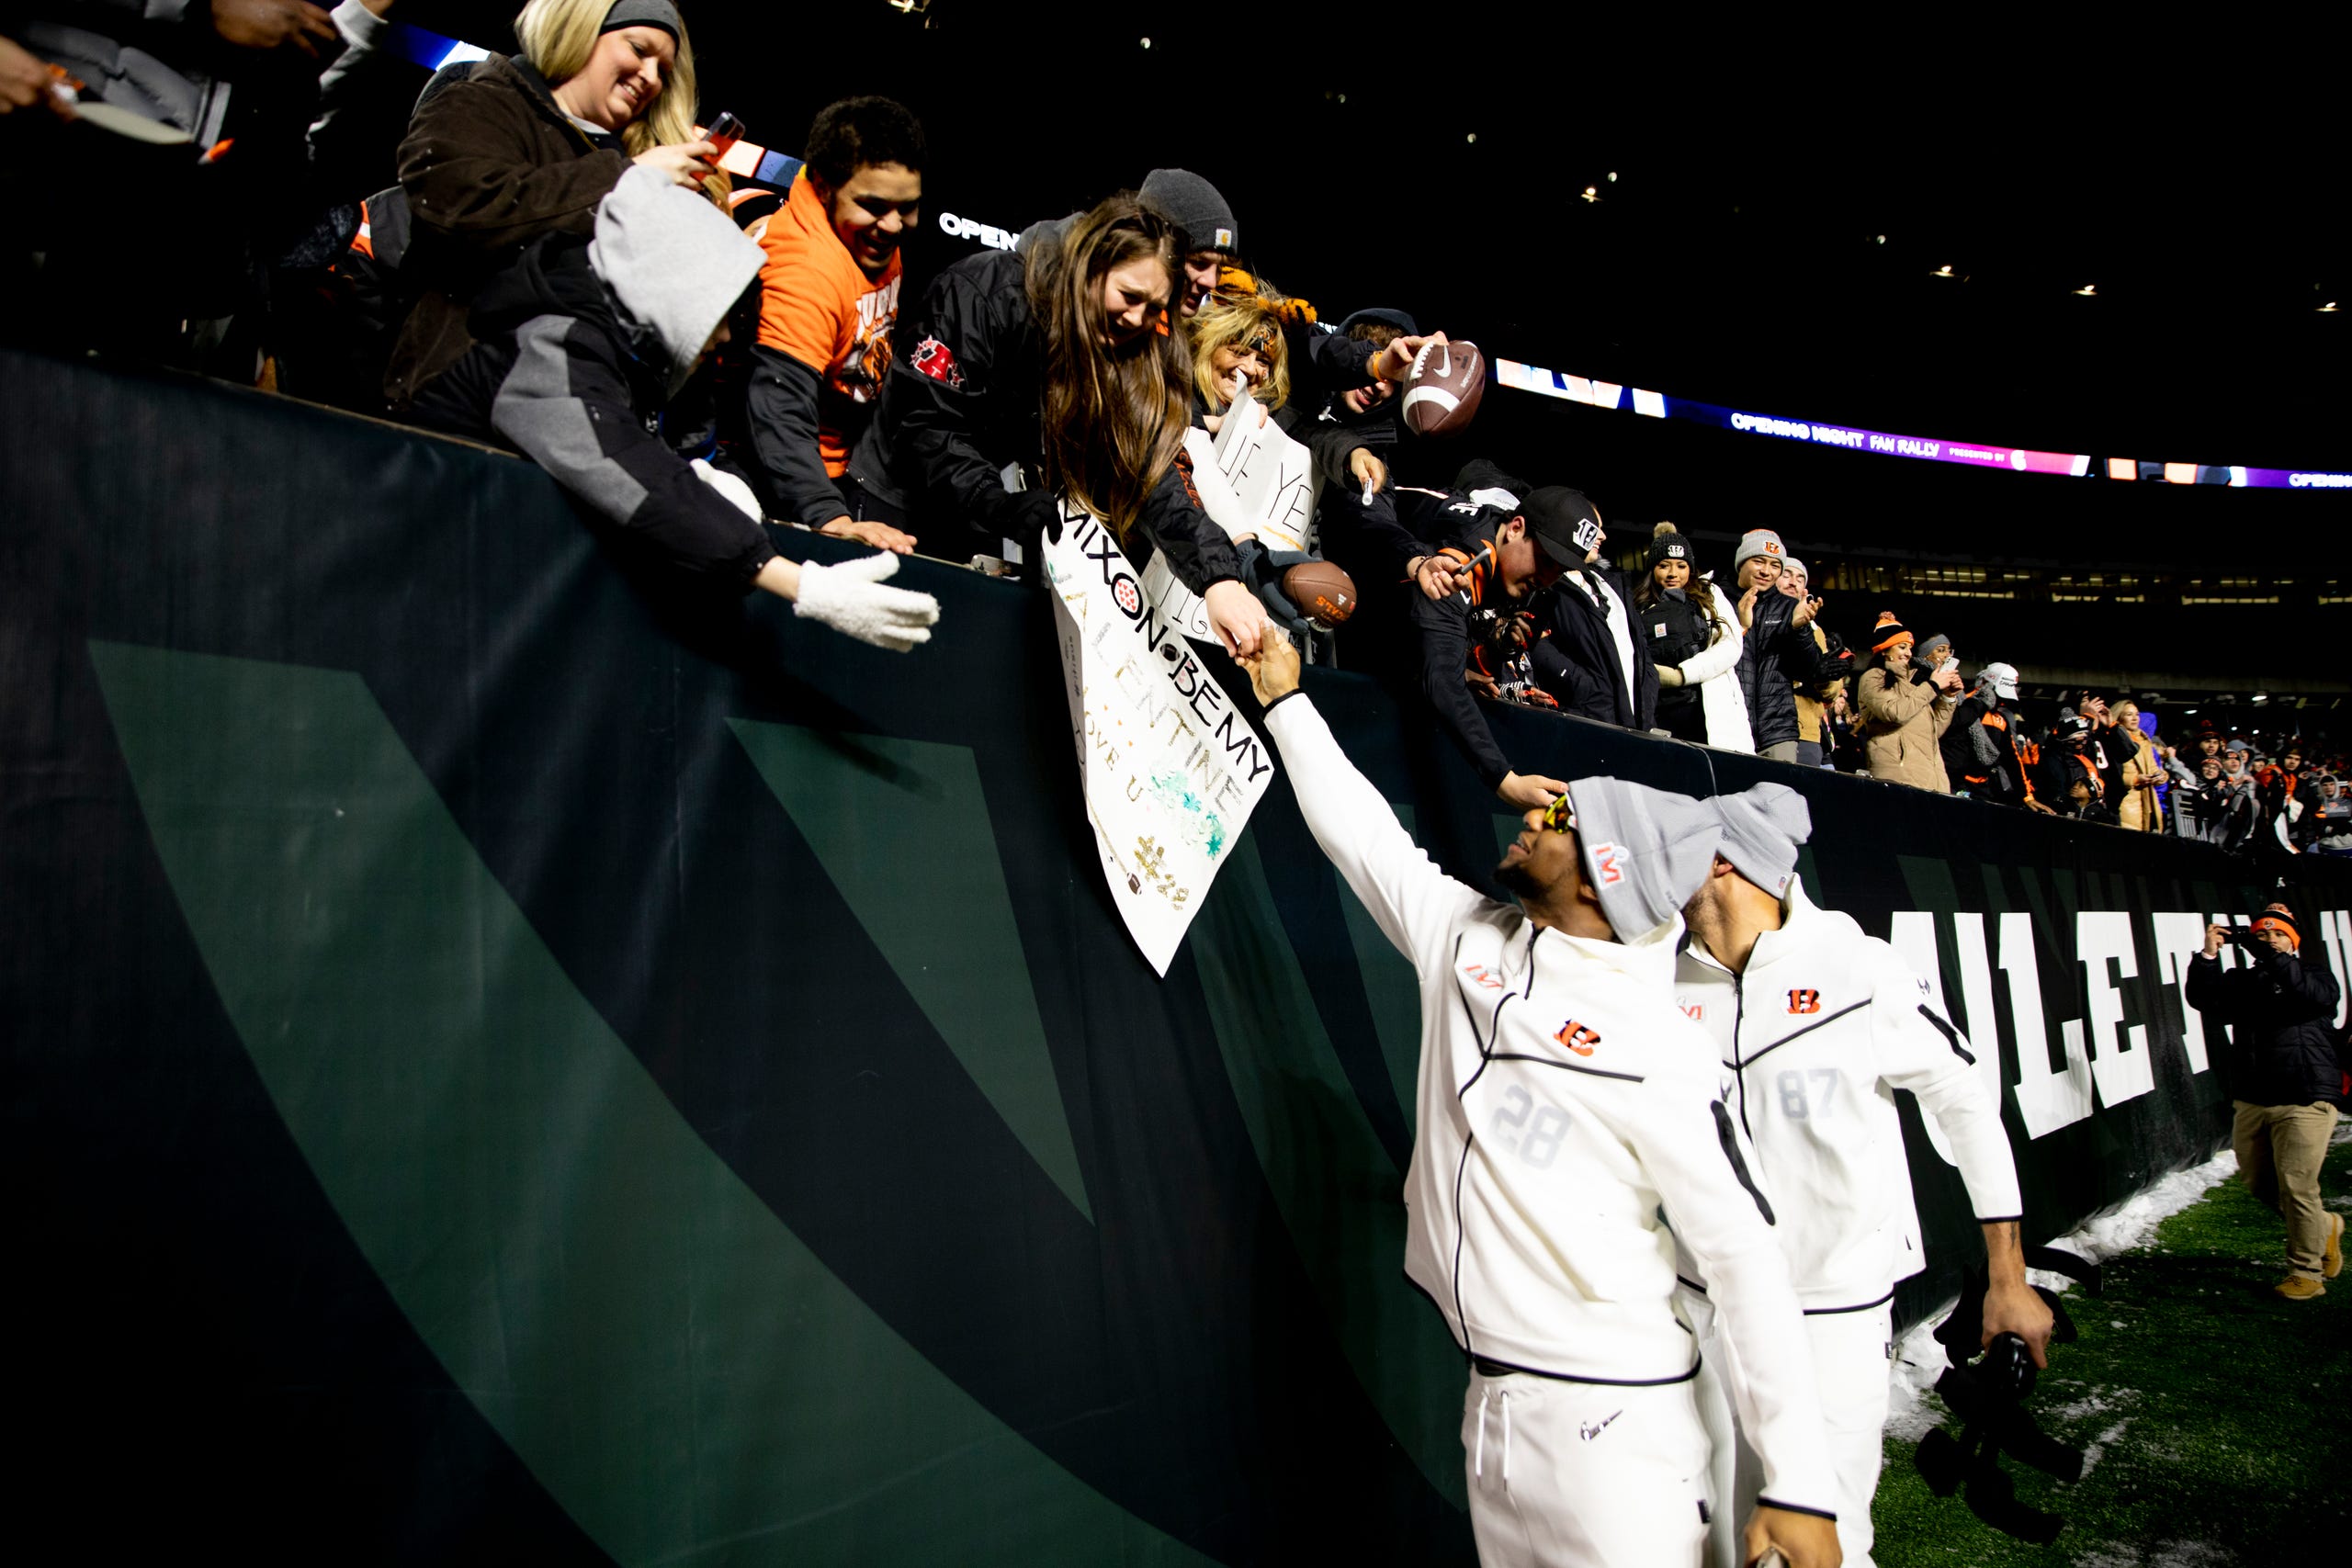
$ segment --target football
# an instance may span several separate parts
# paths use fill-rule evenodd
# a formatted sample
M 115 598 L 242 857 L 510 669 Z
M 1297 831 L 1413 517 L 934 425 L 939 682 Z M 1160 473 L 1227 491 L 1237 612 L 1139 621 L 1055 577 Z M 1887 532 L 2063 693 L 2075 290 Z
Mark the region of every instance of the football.
M 1467 428 L 1478 407 L 1486 381 L 1486 366 L 1476 344 L 1465 341 L 1425 344 L 1413 359 L 1403 385 L 1403 419 L 1413 434 L 1424 435 L 1451 435 Z
M 1311 560 L 1288 568 L 1281 581 L 1282 592 L 1308 617 L 1329 630 L 1347 621 L 1356 604 L 1356 588 L 1347 571 L 1325 560 Z

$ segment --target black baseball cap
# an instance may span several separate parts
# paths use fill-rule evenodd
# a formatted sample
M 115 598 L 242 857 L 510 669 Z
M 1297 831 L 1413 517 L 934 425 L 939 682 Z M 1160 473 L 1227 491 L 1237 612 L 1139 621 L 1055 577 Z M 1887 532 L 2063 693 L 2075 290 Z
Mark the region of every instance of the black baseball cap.
M 1558 564 L 1569 568 L 1580 567 L 1601 536 L 1601 523 L 1596 508 L 1581 491 L 1567 487 L 1544 486 L 1524 496 L 1520 513 L 1526 521 L 1530 536 L 1536 540 L 1546 556 Z

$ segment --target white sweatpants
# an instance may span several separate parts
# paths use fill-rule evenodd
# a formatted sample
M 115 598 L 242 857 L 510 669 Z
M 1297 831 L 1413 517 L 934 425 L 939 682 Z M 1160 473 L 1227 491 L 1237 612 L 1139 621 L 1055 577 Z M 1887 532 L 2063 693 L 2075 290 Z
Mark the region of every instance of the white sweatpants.
M 1806 1315 L 1805 1321 L 1838 1491 L 1838 1530 L 1846 1568 L 1873 1568 L 1874 1532 L 1871 1512 L 1883 1459 L 1883 1432 L 1890 1397 L 1891 1303 L 1858 1312 Z M 1702 1296 L 1679 1289 L 1676 1297 L 1700 1336 L 1703 1366 L 1693 1391 L 1713 1451 L 1710 1479 L 1713 1496 L 1726 1499 L 1709 1535 L 1707 1568 L 1740 1568 L 1740 1534 L 1762 1488 L 1760 1464 L 1738 1430 L 1725 1380 L 1734 1371 L 1730 1346 L 1713 1332 L 1712 1307 Z
M 1519 1373 L 1490 1378 L 1473 1371 L 1465 1399 L 1463 1435 L 1472 1520 L 1482 1568 L 1699 1568 L 1705 1535 L 1707 1444 L 1690 1382 L 1638 1387 L 1577 1383 Z

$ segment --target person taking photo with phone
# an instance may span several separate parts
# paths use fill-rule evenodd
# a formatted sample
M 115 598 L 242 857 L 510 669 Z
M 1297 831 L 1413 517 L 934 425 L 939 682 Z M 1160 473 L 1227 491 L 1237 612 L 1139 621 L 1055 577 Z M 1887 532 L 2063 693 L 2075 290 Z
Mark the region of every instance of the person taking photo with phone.
M 2345 1070 L 2332 1026 L 2341 993 L 2326 964 L 2301 959 L 2299 922 L 2287 904 L 2272 903 L 2245 929 L 2209 923 L 2200 953 L 2190 963 L 2185 984 L 2186 1000 L 2223 1031 L 2213 1050 L 2222 1083 L 2233 1102 L 2233 1142 L 2242 1179 L 2258 1199 L 2279 1213 L 2286 1224 L 2287 1275 L 2273 1289 L 2285 1300 L 2299 1302 L 2318 1298 L 2341 1269 L 2344 1217 L 2325 1209 L 2318 1189 L 2321 1168 L 2338 1118 Z M 2240 948 L 2241 965 L 2224 969 L 2220 956 L 2225 943 Z

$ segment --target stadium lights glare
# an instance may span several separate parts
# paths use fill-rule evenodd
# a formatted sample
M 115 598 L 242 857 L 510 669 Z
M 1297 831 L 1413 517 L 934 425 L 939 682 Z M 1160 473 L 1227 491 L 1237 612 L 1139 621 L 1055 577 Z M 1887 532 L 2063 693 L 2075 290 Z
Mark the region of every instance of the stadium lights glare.
M 1886 242 L 1886 236 L 1883 233 L 1875 236 L 1875 243 L 1883 246 Z
M 1939 277 L 1950 278 L 1955 275 L 1952 266 L 1949 265 L 1944 265 L 1934 270 L 1932 276 Z
M 1616 172 L 1609 172 L 1606 176 L 1608 182 L 1614 183 L 1618 180 L 1619 176 Z
M 2096 297 L 2096 284 L 2086 284 L 2083 287 L 2072 292 L 2083 297 Z
M 1475 144 L 1477 139 L 1476 133 L 1471 132 L 1466 135 L 1465 141 L 1469 144 Z
M 2258 692 L 2252 694 L 2250 698 L 2251 703 L 2257 705 L 2267 704 L 2268 700 L 2268 693 Z
M 2331 300 L 2317 308 L 2320 313 L 2336 313 L 2339 310 L 2338 302 Z
M 1597 202 L 1599 198 L 1597 187 L 1589 186 L 1582 190 L 1582 197 L 1589 202 Z

